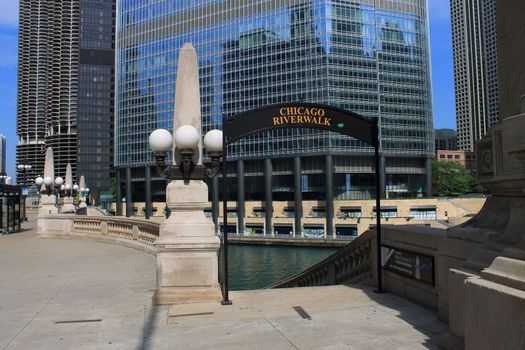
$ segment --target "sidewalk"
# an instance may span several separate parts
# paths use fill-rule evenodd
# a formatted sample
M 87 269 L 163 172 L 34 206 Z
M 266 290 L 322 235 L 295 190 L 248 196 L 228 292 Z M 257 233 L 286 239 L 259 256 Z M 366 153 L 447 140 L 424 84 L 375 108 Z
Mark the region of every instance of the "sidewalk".
M 37 239 L 34 230 L 0 237 L 0 349 L 249 349 L 438 349 L 432 338 L 446 329 L 433 312 L 389 294 L 375 295 L 368 286 L 341 286 L 235 292 L 230 293 L 233 306 L 195 305 L 171 307 L 152 307 L 151 300 L 155 287 L 155 257 L 130 248 L 84 240 Z M 25 227 L 34 227 L 34 222 L 28 222 Z M 302 310 L 294 311 L 293 306 L 300 306 Z

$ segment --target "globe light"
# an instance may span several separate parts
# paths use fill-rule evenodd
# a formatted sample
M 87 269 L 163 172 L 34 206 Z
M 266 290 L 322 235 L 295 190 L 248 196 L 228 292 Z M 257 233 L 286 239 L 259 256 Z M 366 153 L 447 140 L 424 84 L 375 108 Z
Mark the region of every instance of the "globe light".
M 79 186 L 76 184 L 73 185 L 73 190 L 78 191 L 79 190 Z
M 63 185 L 64 181 L 65 180 L 61 177 L 57 177 L 55 180 L 55 184 L 58 186 L 59 186 Z
M 63 191 L 67 188 L 66 187 L 65 185 L 61 185 L 60 190 Z
M 38 176 L 35 180 L 35 184 L 38 186 L 40 186 L 44 183 L 44 179 L 43 178 L 39 176 L 39 178 Z
M 90 190 L 91 189 L 87 188 L 86 187 L 85 192 L 90 192 Z
M 5 180 L 7 185 L 11 185 L 12 178 L 8 176 Z
M 176 130 L 174 134 L 174 140 L 177 147 L 184 149 L 193 149 L 197 147 L 200 139 L 200 135 L 198 131 L 194 127 L 190 125 L 183 125 Z
M 29 170 L 33 167 L 30 165 L 24 165 L 24 169 Z
M 173 138 L 171 134 L 168 130 L 164 129 L 156 129 L 150 134 L 149 139 L 149 145 L 151 149 L 155 152 L 166 152 L 172 149 L 173 143 Z
M 70 184 L 66 184 L 65 186 L 65 190 L 70 191 L 71 189 L 71 185 Z
M 80 188 L 80 191 L 83 192 L 86 190 L 84 188 Z
M 21 164 L 17 166 L 17 169 L 22 170 L 24 169 L 24 165 L 21 165 Z
M 221 152 L 223 148 L 223 134 L 221 130 L 220 130 L 215 129 L 210 131 L 205 135 L 204 140 L 204 145 L 208 152 Z
M 44 176 L 44 184 L 47 186 L 52 186 L 53 184 L 53 179 L 50 177 L 46 176 L 45 178 Z

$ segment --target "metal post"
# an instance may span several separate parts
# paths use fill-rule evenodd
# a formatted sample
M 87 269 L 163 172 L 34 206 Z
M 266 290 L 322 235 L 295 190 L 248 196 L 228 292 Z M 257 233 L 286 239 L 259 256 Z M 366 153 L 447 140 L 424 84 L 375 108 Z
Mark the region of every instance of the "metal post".
M 295 228 L 295 233 L 294 231 L 295 236 L 301 236 L 302 228 L 302 217 L 303 213 L 302 206 L 302 198 L 301 175 L 301 158 L 297 155 L 294 159 L 294 206 Z
M 219 215 L 218 211 L 219 195 L 219 175 L 215 176 L 211 179 L 212 185 L 212 218 L 215 225 L 215 231 L 218 232 L 219 224 L 218 219 Z
M 378 142 L 375 146 L 375 156 L 376 178 L 376 235 L 377 243 L 376 241 L 377 259 L 377 289 L 373 292 L 379 293 L 383 293 L 382 286 L 382 277 L 381 254 L 381 239 L 382 241 L 381 232 L 381 206 L 380 202 L 381 198 L 381 188 L 380 186 L 381 182 L 380 178 L 383 176 L 381 174 L 383 171 L 380 166 L 379 143 L 379 139 Z
M 378 170 L 379 178 L 380 198 L 386 198 L 386 179 L 385 168 L 386 170 L 385 163 L 385 157 L 383 156 L 379 156 L 379 166 Z
M 238 235 L 242 236 L 244 233 L 244 228 L 245 206 L 245 189 L 244 168 L 244 164 L 243 160 L 238 160 L 237 163 L 237 210 L 238 222 L 237 229 Z
M 131 217 L 133 213 L 132 206 L 133 206 L 132 197 L 132 191 L 131 172 L 131 168 L 129 167 L 127 168 L 126 169 L 126 217 Z
M 329 154 L 325 156 L 325 181 L 326 203 L 326 227 L 325 238 L 329 236 L 333 238 L 334 214 L 334 201 L 333 178 L 333 156 Z
M 270 158 L 265 158 L 264 163 L 265 197 L 265 235 L 273 235 L 272 222 L 273 211 L 272 194 L 272 163 Z
M 227 222 L 227 205 L 228 197 L 227 174 L 227 147 L 225 138 L 224 123 L 223 125 L 223 153 L 222 172 L 223 184 L 222 182 L 223 196 L 223 250 L 222 254 L 223 260 L 223 299 L 221 302 L 222 305 L 230 305 L 233 303 L 229 300 L 228 279 L 228 245 Z
M 151 170 L 149 166 L 146 166 L 145 169 L 145 218 L 149 220 L 152 214 L 152 204 L 151 183 Z

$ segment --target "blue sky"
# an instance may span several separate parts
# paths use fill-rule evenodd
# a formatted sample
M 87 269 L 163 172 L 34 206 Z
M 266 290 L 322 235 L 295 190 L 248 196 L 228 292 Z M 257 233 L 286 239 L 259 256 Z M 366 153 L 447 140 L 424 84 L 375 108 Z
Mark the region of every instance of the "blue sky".
M 433 91 L 434 105 L 434 127 L 439 128 L 455 128 L 455 107 L 453 73 L 449 0 L 428 0 L 429 4 Z M 15 171 L 15 147 L 17 142 L 16 129 L 17 50 L 18 0 L 0 0 L 0 122 L 0 134 L 4 134 L 7 138 L 8 155 L 7 160 L 7 168 L 8 174 L 14 177 Z

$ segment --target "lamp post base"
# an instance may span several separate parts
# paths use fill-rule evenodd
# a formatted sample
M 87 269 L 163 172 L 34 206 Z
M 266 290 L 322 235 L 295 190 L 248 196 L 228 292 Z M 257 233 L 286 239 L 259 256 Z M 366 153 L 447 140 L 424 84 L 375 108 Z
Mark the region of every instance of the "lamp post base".
M 210 302 L 217 302 L 221 300 L 221 294 L 218 281 L 218 251 L 220 247 L 220 241 L 215 232 L 215 227 L 211 219 L 206 217 L 203 210 L 207 207 L 207 185 L 202 181 L 191 180 L 187 185 L 181 180 L 174 180 L 167 187 L 167 204 L 171 211 L 171 215 L 160 227 L 159 238 L 153 243 L 159 250 L 157 257 L 157 290 L 154 297 L 155 304 L 176 304 Z

